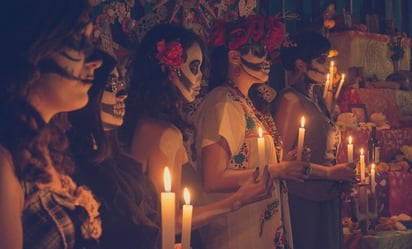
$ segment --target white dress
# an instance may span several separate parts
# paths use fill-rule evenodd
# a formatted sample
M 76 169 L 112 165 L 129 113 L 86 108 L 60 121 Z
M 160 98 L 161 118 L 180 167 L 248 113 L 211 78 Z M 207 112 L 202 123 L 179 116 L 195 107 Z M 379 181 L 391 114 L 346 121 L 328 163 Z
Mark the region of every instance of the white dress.
M 276 161 L 275 147 L 272 136 L 265 130 L 262 124 L 256 117 L 253 110 L 244 97 L 233 88 L 225 86 L 221 86 L 210 92 L 199 106 L 195 122 L 196 132 L 196 150 L 198 154 L 198 160 L 201 161 L 200 149 L 216 142 L 223 136 L 226 140 L 233 156 L 228 164 L 228 170 L 240 170 L 254 168 L 259 164 L 257 148 L 258 127 L 262 127 L 264 133 L 265 147 L 264 164 Z M 275 188 L 271 198 L 248 205 L 226 215 L 211 222 L 203 232 L 205 247 L 209 249 L 268 249 L 273 248 L 277 249 L 292 248 L 292 239 L 286 186 L 283 181 L 274 180 Z M 205 194 L 204 198 L 206 202 L 212 202 L 224 198 L 227 194 Z

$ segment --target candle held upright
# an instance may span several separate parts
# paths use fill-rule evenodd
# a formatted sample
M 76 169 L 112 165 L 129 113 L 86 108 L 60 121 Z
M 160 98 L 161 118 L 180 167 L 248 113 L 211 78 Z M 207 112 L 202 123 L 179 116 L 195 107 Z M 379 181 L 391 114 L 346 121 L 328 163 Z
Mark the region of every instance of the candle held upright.
M 161 218 L 162 240 L 162 249 L 174 249 L 175 243 L 175 193 L 171 191 L 171 178 L 169 168 L 166 166 L 164 170 L 164 182 L 165 192 L 161 192 Z
M 302 159 L 302 155 L 304 143 L 305 130 L 304 126 L 305 124 L 305 120 L 304 116 L 302 116 L 301 121 L 301 127 L 299 128 L 298 139 L 297 156 L 297 160 L 301 160 Z
M 182 226 L 182 249 L 190 249 L 191 228 L 192 226 L 192 217 L 193 207 L 190 203 L 190 193 L 188 189 L 184 187 L 184 198 L 185 204 L 183 205 Z

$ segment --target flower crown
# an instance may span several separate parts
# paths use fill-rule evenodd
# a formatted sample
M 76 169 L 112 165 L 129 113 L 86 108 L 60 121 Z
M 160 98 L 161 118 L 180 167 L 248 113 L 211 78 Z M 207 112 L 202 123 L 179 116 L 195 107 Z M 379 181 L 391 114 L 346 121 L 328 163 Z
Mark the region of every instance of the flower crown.
M 162 65 L 166 65 L 171 67 L 176 68 L 181 66 L 183 62 L 183 48 L 180 42 L 176 41 L 172 41 L 166 44 L 165 40 L 163 39 L 157 42 L 157 52 L 156 57 Z
M 268 52 L 271 53 L 281 46 L 286 35 L 283 24 L 279 16 L 270 16 L 266 18 L 260 15 L 251 15 L 245 18 L 242 18 L 235 22 L 228 22 L 221 20 L 217 20 L 213 25 L 211 29 L 209 43 L 214 47 L 225 46 L 231 50 L 236 50 L 245 45 L 250 45 L 255 46 L 262 45 L 266 47 Z

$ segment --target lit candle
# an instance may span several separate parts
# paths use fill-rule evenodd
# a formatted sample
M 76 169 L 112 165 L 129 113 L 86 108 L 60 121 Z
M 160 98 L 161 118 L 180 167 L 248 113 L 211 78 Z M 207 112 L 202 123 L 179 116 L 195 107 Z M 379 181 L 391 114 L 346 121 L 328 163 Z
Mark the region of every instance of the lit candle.
M 339 95 L 343 85 L 345 76 L 343 73 L 342 76 L 338 86 L 337 90 L 335 94 L 335 99 L 338 99 Z
M 330 83 L 329 88 L 332 89 L 333 89 L 334 77 L 334 61 L 331 61 L 330 66 L 329 75 L 330 73 Z
M 299 128 L 298 139 L 297 156 L 297 160 L 301 160 L 302 156 L 304 142 L 305 130 L 304 126 L 305 122 L 305 120 L 304 116 L 302 116 L 301 121 L 301 127 Z
M 325 100 L 327 97 L 328 91 L 329 89 L 330 75 L 328 72 L 324 88 L 323 96 Z
M 169 168 L 166 166 L 164 170 L 164 182 L 165 192 L 161 192 L 161 215 L 162 237 L 162 249 L 174 249 L 175 243 L 175 193 L 171 192 L 171 178 Z
M 353 150 L 352 137 L 350 136 L 349 135 L 347 149 L 347 153 L 348 163 L 353 163 Z
M 190 193 L 188 189 L 184 187 L 184 198 L 185 204 L 183 205 L 182 226 L 182 245 L 181 249 L 190 249 L 191 226 L 192 222 L 192 217 L 193 207 L 190 203 Z
M 258 166 L 264 166 L 265 162 L 265 143 L 263 135 L 263 132 L 261 127 L 259 127 L 258 130 L 258 136 L 257 140 L 258 144 Z
M 375 169 L 375 165 L 373 162 L 371 165 L 371 172 L 370 176 L 371 186 L 371 192 L 374 193 L 375 193 L 376 186 L 375 173 L 376 175 Z
M 362 147 L 360 150 L 360 167 L 361 179 L 361 183 L 364 183 L 365 181 L 365 160 L 364 151 Z

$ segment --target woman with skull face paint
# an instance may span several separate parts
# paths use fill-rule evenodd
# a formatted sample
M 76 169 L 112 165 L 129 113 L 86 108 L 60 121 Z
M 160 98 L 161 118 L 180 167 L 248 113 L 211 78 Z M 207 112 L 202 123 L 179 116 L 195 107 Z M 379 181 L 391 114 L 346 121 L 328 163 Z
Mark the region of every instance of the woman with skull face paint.
M 124 133 L 129 137 L 130 150 L 132 155 L 142 164 L 143 168 L 154 184 L 158 193 L 164 191 L 163 174 L 165 166 L 169 167 L 173 181 L 172 189 L 179 197 L 183 192 L 181 188 L 182 166 L 188 162 L 188 155 L 183 143 L 183 136 L 182 131 L 187 125 L 179 112 L 179 106 L 188 101 L 192 102 L 199 92 L 204 60 L 203 53 L 203 42 L 197 35 L 183 27 L 171 24 L 160 24 L 149 31 L 142 41 L 135 57 L 131 87 L 126 104 L 127 108 Z M 262 170 L 262 177 L 258 180 L 256 173 L 251 172 L 245 178 L 245 182 L 239 190 L 226 198 L 203 206 L 194 206 L 192 224 L 194 228 L 198 227 L 223 214 L 230 212 L 259 198 L 265 198 L 272 186 L 267 181 L 267 171 Z M 176 231 L 179 232 L 181 228 L 181 206 L 179 200 L 177 208 Z
M 293 150 L 297 143 L 297 132 L 299 128 L 299 121 L 301 116 L 305 116 L 305 146 L 309 147 L 311 151 L 310 161 L 312 165 L 317 164 L 326 170 L 326 175 L 316 180 L 311 180 L 303 182 L 288 182 L 290 210 L 295 248 L 309 249 L 322 248 L 343 248 L 343 235 L 341 223 L 341 213 L 339 181 L 352 182 L 354 176 L 353 165 L 343 164 L 335 165 L 335 153 L 338 142 L 338 135 L 333 121 L 322 96 L 322 90 L 319 84 L 325 82 L 329 63 L 327 56 L 331 46 L 328 40 L 319 33 L 306 31 L 291 39 L 288 47 L 282 47 L 280 55 L 284 68 L 290 72 L 290 87 L 282 90 L 276 97 L 273 112 L 276 123 L 283 138 L 285 151 Z
M 95 83 L 89 92 L 90 101 L 84 109 L 69 113 L 69 119 L 72 124 L 69 134 L 70 146 L 78 167 L 75 174 L 77 182 L 88 185 L 101 203 L 100 210 L 103 230 L 99 246 L 103 249 L 121 248 L 126 249 L 158 249 L 160 244 L 159 235 L 160 220 L 157 195 L 152 184 L 147 176 L 141 171 L 141 165 L 130 156 L 121 150 L 117 137 L 117 129 L 122 125 L 125 112 L 125 106 L 124 102 L 127 97 L 126 83 L 122 75 L 122 69 L 116 64 L 115 55 L 110 55 L 103 51 L 98 51 L 103 54 L 104 61 L 103 66 L 96 71 L 95 78 Z M 105 84 L 104 88 L 99 85 Z
M 263 84 L 268 81 L 270 70 L 270 56 L 280 45 L 284 37 L 283 24 L 275 17 L 266 18 L 262 16 L 254 15 L 232 22 L 216 21 L 210 35 L 210 42 L 213 49 L 211 56 L 211 72 L 209 84 L 210 91 L 200 105 L 197 114 L 195 123 L 196 129 L 196 150 L 201 161 L 205 189 L 209 200 L 214 200 L 224 197 L 226 192 L 232 192 L 238 189 L 240 183 L 257 167 L 263 167 L 267 164 L 271 177 L 271 181 L 275 187 L 269 199 L 259 201 L 249 206 L 227 215 L 210 225 L 206 234 L 208 243 L 207 248 L 249 249 L 254 248 L 293 248 L 287 202 L 287 190 L 285 184 L 278 178 L 286 178 L 300 181 L 304 179 L 304 167 L 308 164 L 300 161 L 281 161 L 281 145 L 276 132 L 276 127 L 272 119 L 264 119 L 247 96 L 252 84 Z M 265 151 L 265 156 L 260 158 L 258 150 L 258 127 L 262 128 Z
M 0 248 L 14 249 L 29 248 L 95 248 L 101 232 L 97 201 L 86 187 L 78 185 L 69 177 L 75 167 L 67 151 L 67 140 L 65 132 L 69 126 L 64 112 L 80 109 L 89 101 L 87 93 L 91 86 L 95 69 L 102 65 L 100 60 L 89 57 L 93 49 L 89 41 L 92 25 L 90 21 L 90 6 L 86 0 L 65 0 L 61 1 L 47 0 L 31 1 L 9 1 L 2 7 L 3 12 L 0 19 L 3 41 L 0 54 L 7 63 L 3 63 L 0 69 L 2 91 L 0 91 L 0 170 Z

